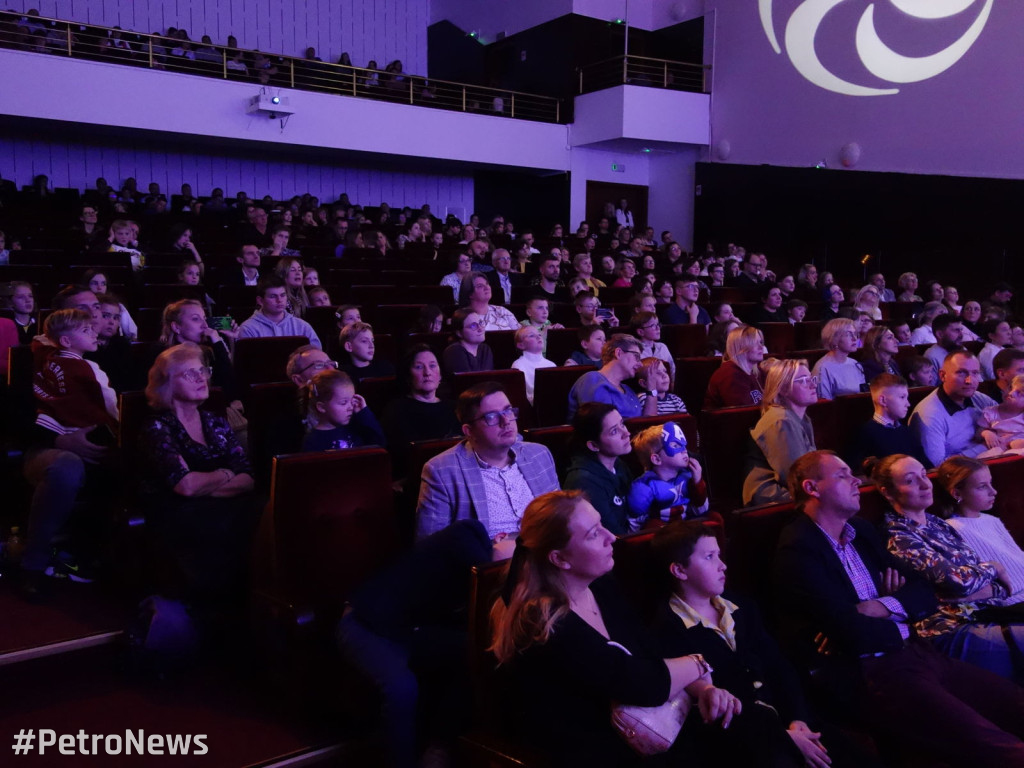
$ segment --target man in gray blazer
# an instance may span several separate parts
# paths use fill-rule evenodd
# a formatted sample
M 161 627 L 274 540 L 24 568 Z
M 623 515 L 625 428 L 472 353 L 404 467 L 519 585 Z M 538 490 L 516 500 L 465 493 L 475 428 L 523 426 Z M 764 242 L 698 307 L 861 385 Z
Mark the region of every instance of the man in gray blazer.
M 433 458 L 424 466 L 417 508 L 417 537 L 422 538 L 443 529 L 458 520 L 475 519 L 482 523 L 496 548 L 496 556 L 510 556 L 525 508 L 532 499 L 543 493 L 560 489 L 552 456 L 545 446 L 523 441 L 518 432 L 517 423 L 518 410 L 514 408 L 498 382 L 486 382 L 467 389 L 460 395 L 456 410 L 466 440 Z

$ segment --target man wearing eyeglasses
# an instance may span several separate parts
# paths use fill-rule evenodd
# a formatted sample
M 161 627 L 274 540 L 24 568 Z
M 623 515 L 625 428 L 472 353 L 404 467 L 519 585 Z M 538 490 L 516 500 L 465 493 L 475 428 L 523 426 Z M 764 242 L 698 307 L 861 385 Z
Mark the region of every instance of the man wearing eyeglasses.
M 498 382 L 486 382 L 467 389 L 460 395 L 456 409 L 465 439 L 457 445 L 431 459 L 423 468 L 417 511 L 417 537 L 422 538 L 441 530 L 459 520 L 475 519 L 482 523 L 493 543 L 495 560 L 511 556 L 526 505 L 537 495 L 560 489 L 552 455 L 545 446 L 521 441 L 517 424 L 518 410 L 512 406 L 506 394 Z
M 918 437 L 931 464 L 937 466 L 950 456 L 959 454 L 974 458 L 986 450 L 986 445 L 976 437 L 976 422 L 983 409 L 997 404 L 991 398 L 977 391 L 982 380 L 980 364 L 976 356 L 967 350 L 954 352 L 947 356 L 939 372 L 940 385 L 917 405 L 908 424 Z
M 625 381 L 636 376 L 641 367 L 642 356 L 639 340 L 627 334 L 615 334 L 607 341 L 602 349 L 602 369 L 583 374 L 570 389 L 567 420 L 571 422 L 580 404 L 587 402 L 601 402 L 613 405 L 624 419 L 633 417 L 657 415 L 658 395 L 657 390 L 649 390 L 647 399 L 642 403 L 637 395 Z
M 675 364 L 671 353 L 666 345 L 660 341 L 661 335 L 661 324 L 656 313 L 652 312 L 639 312 L 631 318 L 630 323 L 640 343 L 641 358 L 655 357 L 663 361 L 670 378 L 670 382 L 674 387 L 675 381 Z

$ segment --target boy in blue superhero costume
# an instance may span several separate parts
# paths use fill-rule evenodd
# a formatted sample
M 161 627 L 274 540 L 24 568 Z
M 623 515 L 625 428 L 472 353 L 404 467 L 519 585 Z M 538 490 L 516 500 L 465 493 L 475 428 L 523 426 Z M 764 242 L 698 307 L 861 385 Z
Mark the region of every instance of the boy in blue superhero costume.
M 631 528 L 637 530 L 650 520 L 665 522 L 678 518 L 692 518 L 706 514 L 708 510 L 707 492 L 700 463 L 688 454 L 686 438 L 680 426 L 673 421 L 647 428 L 633 439 L 633 448 L 646 471 L 633 482 L 627 499 Z

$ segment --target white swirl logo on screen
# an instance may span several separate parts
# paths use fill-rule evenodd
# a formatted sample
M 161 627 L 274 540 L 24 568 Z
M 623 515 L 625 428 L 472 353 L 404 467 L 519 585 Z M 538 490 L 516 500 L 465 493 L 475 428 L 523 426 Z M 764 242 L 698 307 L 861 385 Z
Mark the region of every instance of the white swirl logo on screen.
M 878 35 L 875 25 L 875 3 L 870 3 L 861 16 L 857 26 L 855 40 L 858 56 L 867 70 L 880 79 L 893 84 L 915 83 L 935 77 L 951 67 L 964 56 L 980 35 L 989 17 L 994 0 L 885 0 L 905 14 L 923 21 L 948 18 L 965 11 L 972 6 L 984 3 L 975 20 L 960 38 L 944 49 L 926 56 L 914 57 L 902 55 L 885 44 Z M 899 92 L 898 88 L 878 88 L 847 81 L 829 70 L 818 57 L 815 48 L 815 39 L 820 25 L 832 10 L 848 0 L 805 0 L 793 12 L 785 26 L 784 41 L 786 53 L 796 70 L 810 82 L 822 88 L 845 95 L 862 96 L 892 95 Z M 769 42 L 777 54 L 783 53 L 774 29 L 773 0 L 759 0 L 760 18 Z

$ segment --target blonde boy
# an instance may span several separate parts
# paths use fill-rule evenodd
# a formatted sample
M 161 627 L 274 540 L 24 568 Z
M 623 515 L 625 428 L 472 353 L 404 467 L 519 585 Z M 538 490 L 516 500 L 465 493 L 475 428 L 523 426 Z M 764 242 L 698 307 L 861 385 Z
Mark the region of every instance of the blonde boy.
M 523 371 L 525 379 L 527 400 L 532 404 L 534 399 L 535 383 L 535 373 L 538 368 L 556 367 L 556 364 L 543 356 L 544 336 L 540 330 L 532 325 L 526 325 L 516 331 L 515 338 L 516 347 L 524 353 L 512 363 L 512 368 Z
M 634 451 L 646 471 L 633 482 L 627 500 L 632 530 L 637 530 L 650 520 L 665 522 L 677 518 L 691 518 L 706 514 L 708 510 L 707 490 L 702 478 L 703 473 L 699 462 L 688 454 L 686 437 L 679 425 L 672 421 L 644 429 L 633 440 Z
M 395 370 L 393 364 L 386 360 L 375 359 L 375 343 L 373 329 L 368 323 L 354 322 L 344 326 L 339 335 L 339 344 L 344 351 L 348 353 L 351 362 L 339 367 L 357 383 L 363 379 L 369 378 L 395 376 Z
M 521 327 L 532 326 L 541 332 L 543 343 L 542 354 L 546 355 L 547 347 L 547 329 L 564 329 L 563 325 L 552 323 L 549 319 L 549 300 L 545 298 L 533 297 L 528 302 L 526 308 L 527 319 L 520 321 Z

